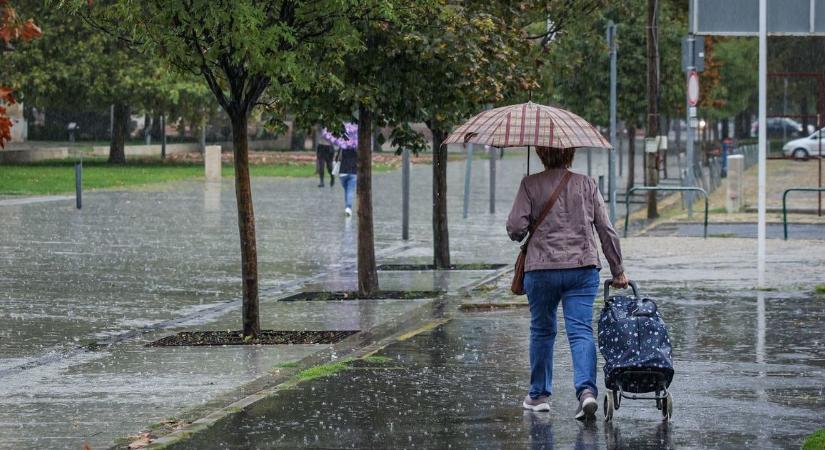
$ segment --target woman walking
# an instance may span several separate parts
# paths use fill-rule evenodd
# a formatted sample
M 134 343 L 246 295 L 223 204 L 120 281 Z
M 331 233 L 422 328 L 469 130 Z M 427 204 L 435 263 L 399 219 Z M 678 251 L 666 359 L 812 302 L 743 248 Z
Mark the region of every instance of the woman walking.
M 557 329 L 557 307 L 562 304 L 565 327 L 572 354 L 575 392 L 579 402 L 575 418 L 581 420 L 594 418 L 597 409 L 596 364 L 596 348 L 592 328 L 594 300 L 598 291 L 600 263 L 593 228 L 598 236 L 602 250 L 609 264 L 614 287 L 623 288 L 629 283 L 623 269 L 619 238 L 608 218 L 601 194 L 593 178 L 569 172 L 576 149 L 537 147 L 537 153 L 545 167 L 545 171 L 523 178 L 507 222 L 507 232 L 513 241 L 522 241 L 532 225 L 535 229 L 527 248 L 524 283 L 531 314 L 529 355 L 531 371 L 529 392 L 523 401 L 523 408 L 534 411 L 549 411 L 552 391 L 553 350 Z M 557 200 L 542 221 L 537 222 L 552 195 Z
M 357 170 L 357 150 L 354 148 L 340 148 L 336 156 L 336 161 L 340 161 L 340 168 L 339 172 L 341 184 L 344 190 L 345 214 L 349 218 L 352 214 L 353 200 L 356 188 Z
M 339 164 L 339 168 L 338 173 L 344 193 L 345 208 L 344 212 L 347 217 L 352 216 L 352 206 L 356 188 L 357 168 L 357 154 L 358 128 L 357 124 L 351 123 L 344 123 L 344 134 L 340 136 L 336 136 L 325 128 L 321 131 L 324 138 L 337 148 L 334 161 Z

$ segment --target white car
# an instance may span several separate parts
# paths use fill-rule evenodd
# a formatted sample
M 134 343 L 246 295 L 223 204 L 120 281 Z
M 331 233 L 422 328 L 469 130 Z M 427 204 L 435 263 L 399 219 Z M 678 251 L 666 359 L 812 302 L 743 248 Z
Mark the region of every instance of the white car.
M 806 159 L 812 156 L 822 156 L 825 152 L 825 127 L 807 137 L 796 139 L 786 143 L 783 147 L 783 153 L 785 157 L 797 159 Z

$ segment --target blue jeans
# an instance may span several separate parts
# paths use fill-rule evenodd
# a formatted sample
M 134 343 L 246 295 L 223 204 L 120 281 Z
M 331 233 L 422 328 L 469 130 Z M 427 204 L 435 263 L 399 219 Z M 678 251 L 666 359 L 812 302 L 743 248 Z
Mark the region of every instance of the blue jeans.
M 562 303 L 565 327 L 572 355 L 575 391 L 578 398 L 586 388 L 597 396 L 596 377 L 596 350 L 592 327 L 593 305 L 598 289 L 599 273 L 595 267 L 531 271 L 525 273 L 524 285 L 528 298 L 531 315 L 529 354 L 530 358 L 531 374 L 529 395 L 533 398 L 543 395 L 552 395 L 553 350 L 557 329 L 557 306 Z
M 341 184 L 344 190 L 345 208 L 352 208 L 353 200 L 356 189 L 356 181 L 357 177 L 356 174 L 340 174 L 340 178 Z

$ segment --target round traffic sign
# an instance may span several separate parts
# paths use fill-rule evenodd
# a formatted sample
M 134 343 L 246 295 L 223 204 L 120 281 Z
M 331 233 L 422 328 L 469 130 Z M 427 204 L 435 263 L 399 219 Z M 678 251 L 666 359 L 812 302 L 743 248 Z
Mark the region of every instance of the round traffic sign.
M 698 103 L 699 97 L 699 82 L 698 75 L 696 71 L 690 71 L 688 76 L 687 91 L 688 102 L 690 106 L 694 106 Z

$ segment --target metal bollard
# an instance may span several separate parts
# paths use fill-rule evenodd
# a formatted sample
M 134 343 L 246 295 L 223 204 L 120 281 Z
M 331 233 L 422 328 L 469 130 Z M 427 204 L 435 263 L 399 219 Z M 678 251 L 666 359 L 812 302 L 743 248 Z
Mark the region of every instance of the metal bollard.
M 76 199 L 76 208 L 81 210 L 82 206 L 82 162 L 76 162 L 75 165 L 75 177 Z
M 409 218 L 410 196 L 410 150 L 405 148 L 402 154 L 402 240 L 409 240 Z

